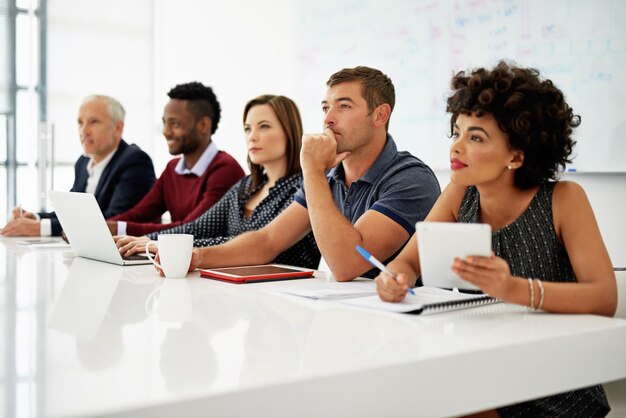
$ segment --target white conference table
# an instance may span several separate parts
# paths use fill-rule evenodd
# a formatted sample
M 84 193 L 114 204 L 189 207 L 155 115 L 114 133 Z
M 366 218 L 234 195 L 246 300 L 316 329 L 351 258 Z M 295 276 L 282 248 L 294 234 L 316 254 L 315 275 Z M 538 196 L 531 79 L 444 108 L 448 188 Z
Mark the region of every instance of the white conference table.
M 0 238 L 0 358 L 0 416 L 13 417 L 267 417 L 417 417 L 454 416 L 626 377 L 626 321 L 588 315 L 554 315 L 503 304 L 425 316 L 403 315 L 349 308 L 336 301 L 317 301 L 272 293 L 271 289 L 305 286 L 313 280 L 326 281 L 322 272 L 317 279 L 237 285 L 200 278 L 196 272 L 183 279 L 161 279 L 151 266 L 122 267 L 75 257 L 70 250 L 21 247 L 15 238 Z

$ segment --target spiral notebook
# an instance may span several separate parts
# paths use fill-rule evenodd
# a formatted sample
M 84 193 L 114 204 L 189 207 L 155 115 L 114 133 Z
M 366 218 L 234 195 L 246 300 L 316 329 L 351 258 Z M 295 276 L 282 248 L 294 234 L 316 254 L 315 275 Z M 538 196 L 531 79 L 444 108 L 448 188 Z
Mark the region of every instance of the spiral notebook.
M 400 303 L 383 302 L 378 295 L 360 298 L 346 300 L 341 302 L 347 305 L 399 313 L 422 314 L 429 314 L 470 308 L 500 302 L 500 300 L 484 294 L 463 293 L 429 286 L 422 286 L 424 287 L 414 288 L 415 295 L 407 294 L 406 298 Z

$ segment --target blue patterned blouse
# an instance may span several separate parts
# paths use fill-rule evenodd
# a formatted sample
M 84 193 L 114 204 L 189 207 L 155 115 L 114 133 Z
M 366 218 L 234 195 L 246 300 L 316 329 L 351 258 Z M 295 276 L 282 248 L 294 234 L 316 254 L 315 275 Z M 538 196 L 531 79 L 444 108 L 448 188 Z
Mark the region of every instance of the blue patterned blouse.
M 256 207 L 248 219 L 244 214 L 244 207 L 246 203 L 266 182 L 268 178 L 264 178 L 254 190 L 250 190 L 252 179 L 250 175 L 246 176 L 232 187 L 217 203 L 193 221 L 179 226 L 148 234 L 149 239 L 156 239 L 159 234 L 185 233 L 194 235 L 194 246 L 200 247 L 217 245 L 228 241 L 236 236 L 249 231 L 260 229 L 269 223 L 292 203 L 295 193 L 302 186 L 303 178 L 301 174 L 297 174 L 278 180 L 270 190 L 268 196 L 261 201 Z M 320 260 L 320 253 L 317 247 L 312 233 L 310 233 L 277 257 L 273 262 L 309 268 L 317 268 Z

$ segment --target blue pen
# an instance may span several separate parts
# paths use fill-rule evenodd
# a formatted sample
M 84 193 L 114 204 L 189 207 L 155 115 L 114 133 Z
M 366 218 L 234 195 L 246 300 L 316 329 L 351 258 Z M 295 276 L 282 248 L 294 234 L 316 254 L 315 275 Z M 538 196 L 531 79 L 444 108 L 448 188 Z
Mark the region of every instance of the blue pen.
M 386 266 L 369 253 L 363 248 L 357 244 L 356 249 L 360 254 L 364 258 L 372 265 L 391 277 L 395 280 L 397 279 L 397 275 L 389 270 Z M 414 291 L 409 287 L 407 290 L 410 294 L 415 295 Z

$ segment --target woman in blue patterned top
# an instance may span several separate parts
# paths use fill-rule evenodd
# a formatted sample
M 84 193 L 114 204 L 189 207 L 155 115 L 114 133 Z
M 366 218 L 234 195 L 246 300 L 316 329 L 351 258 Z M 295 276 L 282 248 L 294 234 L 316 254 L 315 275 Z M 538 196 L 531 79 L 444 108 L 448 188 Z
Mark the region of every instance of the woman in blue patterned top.
M 557 180 L 559 171 L 570 161 L 574 143 L 571 134 L 581 121 L 567 103 L 562 92 L 550 80 L 540 79 L 538 71 L 501 62 L 493 69 L 478 69 L 468 74 L 460 71 L 452 80 L 452 93 L 446 107 L 451 116 L 451 182 L 436 202 L 426 219 L 430 221 L 487 223 L 492 227 L 492 256 L 456 259 L 450 268 L 463 279 L 481 288 L 485 293 L 508 302 L 556 313 L 585 313 L 612 316 L 616 310 L 617 298 L 615 275 L 590 204 L 582 188 L 574 182 Z M 474 416 L 493 417 L 604 417 L 610 409 L 602 386 L 594 386 L 479 413 Z M 399 273 L 397 282 L 382 274 L 376 278 L 378 293 L 384 301 L 398 302 L 404 299 L 408 285 L 413 287 L 420 272 L 417 244 L 415 235 L 388 268 Z
M 292 202 L 294 194 L 302 186 L 302 177 L 299 159 L 302 134 L 302 124 L 298 108 L 292 100 L 283 96 L 263 95 L 253 99 L 246 104 L 243 116 L 244 129 L 248 146 L 248 163 L 251 173 L 233 186 L 217 203 L 192 222 L 141 237 L 126 237 L 116 238 L 117 245 L 122 255 L 129 255 L 144 251 L 146 242 L 157 238 L 158 234 L 186 233 L 194 234 L 194 246 L 210 246 L 223 243 L 242 233 L 260 228 L 268 224 Z M 296 244 L 278 256 L 274 261 L 278 263 L 317 269 L 321 257 L 311 232 Z

